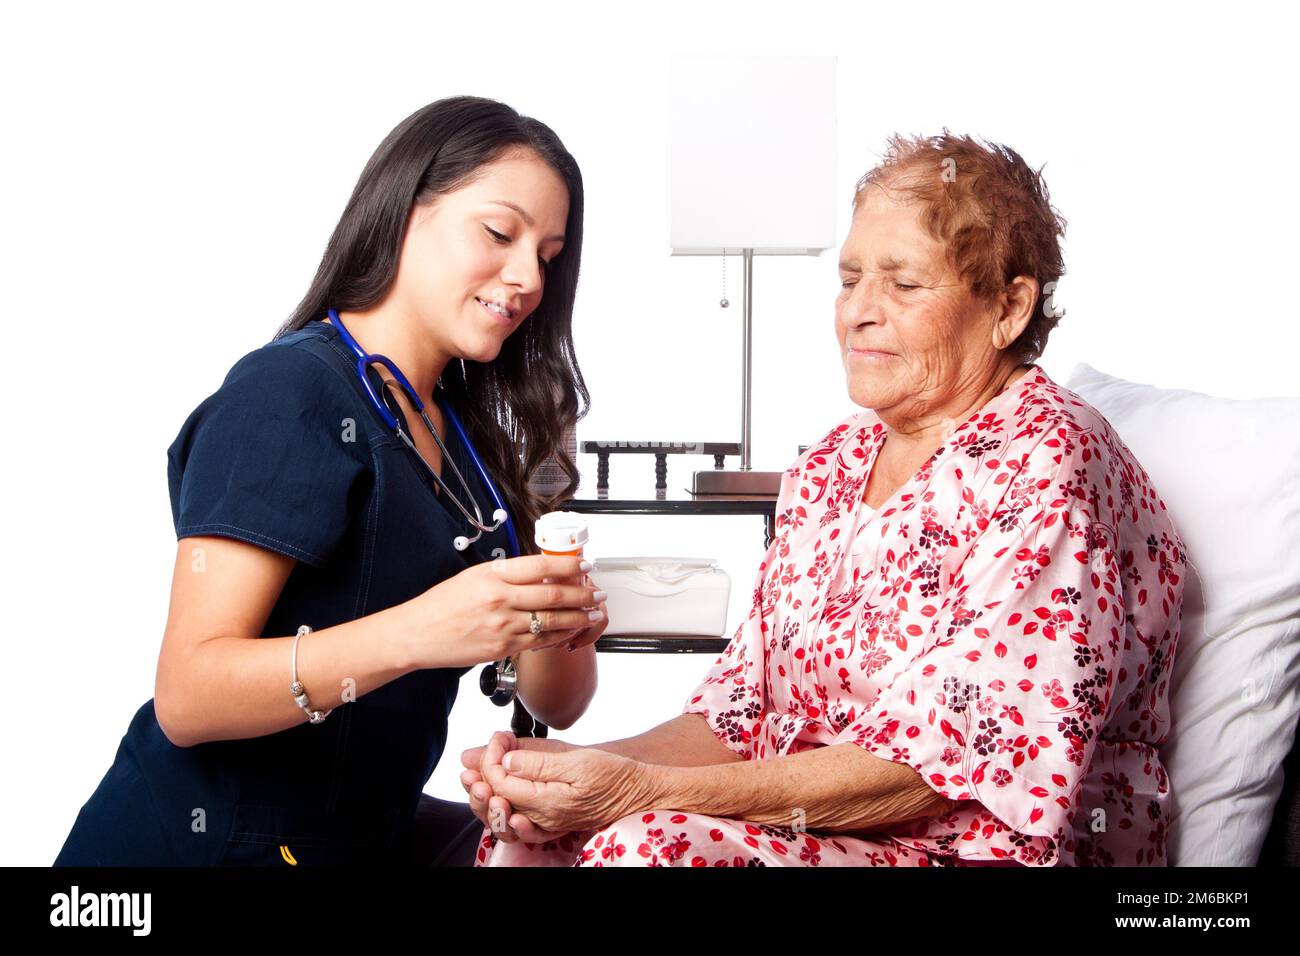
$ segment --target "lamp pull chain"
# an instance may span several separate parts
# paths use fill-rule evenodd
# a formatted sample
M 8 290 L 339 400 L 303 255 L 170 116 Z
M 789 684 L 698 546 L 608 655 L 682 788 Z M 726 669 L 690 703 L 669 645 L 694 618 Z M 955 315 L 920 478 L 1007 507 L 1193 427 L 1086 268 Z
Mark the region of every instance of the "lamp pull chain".
M 722 296 L 719 304 L 721 308 L 728 308 L 730 304 L 726 294 L 726 255 L 724 249 L 722 256 Z

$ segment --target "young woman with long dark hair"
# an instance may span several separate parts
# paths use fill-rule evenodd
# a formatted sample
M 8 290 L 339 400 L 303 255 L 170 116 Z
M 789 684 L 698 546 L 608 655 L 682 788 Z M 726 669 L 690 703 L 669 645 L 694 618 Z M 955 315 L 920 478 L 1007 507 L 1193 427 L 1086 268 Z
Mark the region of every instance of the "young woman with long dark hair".
M 428 862 L 449 851 L 445 843 L 467 827 L 472 845 L 480 830 L 467 806 L 431 802 L 421 791 L 441 756 L 459 680 L 470 667 L 511 657 L 516 661 L 519 698 L 546 724 L 565 728 L 584 711 L 596 687 L 594 642 L 605 629 L 604 595 L 589 588 L 580 559 L 541 555 L 533 544 L 534 522 L 576 488 L 576 467 L 564 448 L 564 430 L 585 414 L 589 397 L 575 357 L 570 328 L 582 243 L 583 189 L 578 166 L 551 129 L 491 99 L 456 97 L 432 102 L 391 131 L 362 172 L 305 298 L 272 341 L 239 360 L 216 392 L 194 409 L 167 453 L 178 548 L 154 697 L 137 711 L 107 774 L 80 812 L 55 865 L 186 865 Z M 569 487 L 545 499 L 530 489 L 529 478 L 550 459 L 570 477 Z

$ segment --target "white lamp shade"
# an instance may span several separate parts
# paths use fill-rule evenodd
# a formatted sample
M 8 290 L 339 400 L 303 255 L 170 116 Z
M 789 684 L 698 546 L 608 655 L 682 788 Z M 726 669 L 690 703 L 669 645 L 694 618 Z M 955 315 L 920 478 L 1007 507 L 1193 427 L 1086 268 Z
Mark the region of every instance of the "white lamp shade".
M 836 154 L 834 57 L 744 57 L 674 56 L 671 73 L 670 180 L 670 243 L 673 255 L 735 254 L 748 247 L 758 254 L 813 255 L 835 244 L 834 186 Z

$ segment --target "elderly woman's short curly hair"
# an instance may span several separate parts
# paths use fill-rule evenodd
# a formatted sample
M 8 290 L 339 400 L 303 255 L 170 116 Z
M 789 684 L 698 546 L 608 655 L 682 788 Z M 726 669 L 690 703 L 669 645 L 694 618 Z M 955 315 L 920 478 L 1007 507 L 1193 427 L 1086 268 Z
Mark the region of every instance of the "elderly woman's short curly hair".
M 945 127 L 941 135 L 928 137 L 891 136 L 884 159 L 857 181 L 853 202 L 855 211 L 863 191 L 869 184 L 899 192 L 923 205 L 922 222 L 932 237 L 944 245 L 950 261 L 976 297 L 991 301 L 1015 276 L 1035 277 L 1040 289 L 1029 323 L 1011 347 L 1023 363 L 1036 361 L 1045 349 L 1048 337 L 1065 313 L 1051 302 L 1055 284 L 1065 272 L 1058 236 L 1063 238 L 1066 222 L 1050 203 L 1047 186 L 1040 171 L 1033 171 L 1018 153 L 1008 147 L 950 133 Z

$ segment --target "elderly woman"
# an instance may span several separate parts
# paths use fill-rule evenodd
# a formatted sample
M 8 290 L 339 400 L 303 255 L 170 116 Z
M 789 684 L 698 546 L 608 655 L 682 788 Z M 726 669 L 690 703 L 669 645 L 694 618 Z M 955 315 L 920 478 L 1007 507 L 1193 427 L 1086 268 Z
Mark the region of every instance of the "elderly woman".
M 748 616 L 677 717 L 637 737 L 587 747 L 501 735 L 465 754 L 464 784 L 486 829 L 478 852 L 479 865 L 1163 865 L 1171 789 L 1157 749 L 1170 732 L 1168 692 L 1181 615 L 1184 547 L 1149 477 L 1101 415 L 1035 364 L 1059 318 L 1049 295 L 1064 269 L 1057 238 L 1064 232 L 1041 177 L 1011 149 L 945 133 L 929 139 L 892 139 L 885 161 L 857 183 L 852 226 L 842 248 L 836 329 L 851 399 L 864 409 L 839 422 L 786 470 L 777 505 L 777 535 L 759 569 Z

